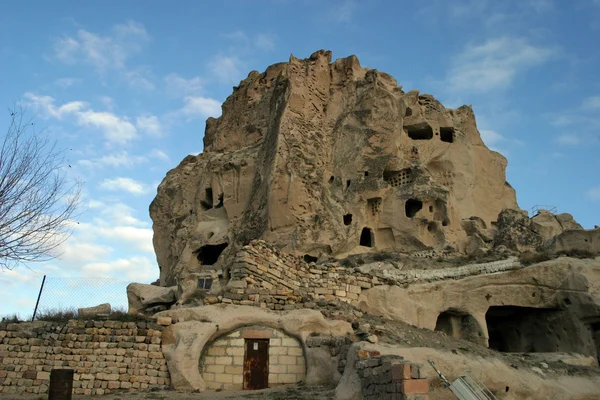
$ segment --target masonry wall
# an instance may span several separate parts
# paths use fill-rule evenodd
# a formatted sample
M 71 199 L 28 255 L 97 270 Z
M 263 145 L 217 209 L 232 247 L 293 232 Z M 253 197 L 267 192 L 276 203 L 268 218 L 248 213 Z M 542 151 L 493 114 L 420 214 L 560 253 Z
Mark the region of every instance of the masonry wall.
M 356 363 L 355 367 L 360 378 L 361 392 L 362 398 L 366 400 L 429 400 L 429 387 L 427 379 L 421 376 L 420 365 L 411 363 L 398 356 L 379 356 L 363 350 L 359 350 L 359 359 Z
M 52 369 L 74 369 L 73 393 L 77 395 L 101 395 L 122 389 L 131 391 L 147 389 L 153 386 L 165 387 L 170 385 L 169 374 L 161 349 L 162 326 L 152 322 L 136 322 L 72 320 L 66 323 L 48 322 L 40 321 L 16 323 L 0 322 L 0 397 L 4 394 L 31 393 L 43 394 L 48 392 L 50 373 Z
M 258 326 L 254 326 L 236 330 L 217 339 L 206 348 L 201 357 L 199 368 L 208 389 L 221 389 L 234 390 L 243 388 L 243 376 L 245 348 L 245 339 L 269 338 L 269 358 L 268 365 L 269 371 L 268 375 L 269 387 L 285 384 L 294 384 L 304 379 L 306 370 L 304 353 L 300 341 L 278 330 Z
M 375 267 L 370 269 L 364 268 L 348 268 L 336 263 L 315 264 L 305 262 L 302 258 L 280 252 L 262 241 L 255 241 L 250 245 L 246 246 L 238 253 L 230 272 L 230 280 L 223 295 L 218 297 L 207 297 L 204 303 L 211 304 L 218 302 L 257 306 L 277 310 L 289 310 L 299 308 L 313 308 L 319 299 L 344 301 L 350 303 L 357 301 L 361 292 L 375 286 L 387 284 L 401 285 L 411 283 L 463 278 L 484 273 L 491 273 L 521 268 L 519 261 L 514 258 L 494 262 L 468 265 L 459 267 L 434 270 L 391 270 Z M 422 257 L 428 256 L 423 252 Z

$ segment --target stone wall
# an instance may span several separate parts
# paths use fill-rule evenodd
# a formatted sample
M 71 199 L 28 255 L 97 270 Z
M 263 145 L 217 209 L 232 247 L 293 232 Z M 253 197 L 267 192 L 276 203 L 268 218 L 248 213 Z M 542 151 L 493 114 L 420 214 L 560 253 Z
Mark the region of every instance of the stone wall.
M 205 303 L 210 304 L 218 302 L 257 306 L 277 310 L 289 310 L 299 308 L 313 308 L 319 299 L 332 300 L 339 300 L 350 303 L 357 301 L 362 291 L 376 286 L 389 284 L 402 285 L 450 279 L 457 279 L 476 275 L 500 272 L 521 268 L 519 261 L 515 258 L 486 263 L 430 270 L 400 270 L 385 262 L 375 263 L 354 268 L 348 268 L 336 262 L 319 264 L 305 262 L 302 258 L 281 252 L 260 241 L 256 241 L 238 252 L 236 259 L 230 271 L 230 280 L 222 296 L 205 298 Z
M 77 395 L 99 395 L 109 393 L 117 389 L 142 390 L 155 386 L 165 387 L 170 385 L 169 373 L 161 349 L 161 338 L 163 326 L 152 322 L 136 322 L 71 320 L 65 323 L 39 321 L 16 323 L 0 323 L 0 394 L 32 393 L 41 394 L 48 392 L 50 373 L 52 369 L 74 369 L 73 393 Z
M 421 376 L 420 366 L 406 361 L 400 356 L 373 356 L 362 349 L 359 353 L 360 360 L 356 362 L 356 369 L 360 378 L 362 398 L 366 400 L 429 400 L 428 394 L 429 390 L 428 381 Z M 361 357 L 361 352 L 365 355 Z
M 200 367 L 202 375 L 208 389 L 221 389 L 234 390 L 243 388 L 245 349 L 246 339 L 269 339 L 268 362 L 268 378 L 269 388 L 281 384 L 293 384 L 304 380 L 306 370 L 304 353 L 301 344 L 295 339 L 278 330 L 258 326 L 254 326 L 236 330 L 219 338 L 211 344 L 207 346 L 200 360 Z

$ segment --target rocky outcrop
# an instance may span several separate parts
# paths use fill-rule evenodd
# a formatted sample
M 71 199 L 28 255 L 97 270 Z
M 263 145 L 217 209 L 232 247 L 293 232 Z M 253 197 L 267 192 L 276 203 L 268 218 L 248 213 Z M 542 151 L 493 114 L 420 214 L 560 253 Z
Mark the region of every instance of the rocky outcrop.
M 127 286 L 128 312 L 134 314 L 142 312 L 153 313 L 165 310 L 167 309 L 177 301 L 177 287 L 162 287 L 153 285 L 137 283 L 132 283 Z
M 304 348 L 308 347 L 306 342 L 311 334 L 343 337 L 353 332 L 349 323 L 344 321 L 327 321 L 320 312 L 312 310 L 299 310 L 283 313 L 243 306 L 225 305 L 214 305 L 194 308 L 188 308 L 168 311 L 157 314 L 159 318 L 165 316 L 171 317 L 176 323 L 165 328 L 162 334 L 162 350 L 166 359 L 172 385 L 175 390 L 191 391 L 196 390 L 205 390 L 206 386 L 198 367 L 198 361 L 206 345 L 215 339 L 243 326 L 259 325 L 280 330 L 299 340 Z M 306 376 L 311 377 L 321 384 L 319 375 L 329 375 L 330 363 L 319 363 L 309 357 L 320 355 L 314 352 L 306 352 L 308 369 Z M 308 381 L 307 384 L 315 384 L 315 381 Z
M 571 214 L 565 213 L 556 215 L 546 210 L 540 210 L 536 215 L 531 218 L 531 224 L 530 222 L 531 229 L 540 235 L 545 239 L 550 239 L 557 235 L 558 235 L 565 231 L 572 230 L 581 230 L 584 228 L 575 221 Z
M 497 226 L 497 232 L 494 241 L 494 247 L 503 246 L 511 250 L 522 252 L 536 250 L 543 244 L 543 236 L 532 228 L 530 219 L 526 211 L 511 209 L 505 209 L 498 215 Z
M 382 250 L 405 251 L 444 247 L 449 244 L 462 251 L 467 239 L 461 221 L 476 215 L 489 227 L 503 208 L 517 208 L 515 192 L 505 178 L 506 158 L 487 148 L 481 139 L 471 107 L 447 109 L 432 96 L 413 91 L 405 93 L 393 77 L 383 72 L 361 67 L 357 58 L 352 56 L 332 62 L 330 51 L 319 51 L 304 60 L 291 56 L 289 62 L 272 65 L 263 73 L 252 71 L 225 101 L 221 118 L 208 118 L 204 140 L 204 152 L 197 156 L 188 156 L 163 179 L 150 208 L 161 286 L 175 285 L 178 277 L 208 266 L 217 266 L 239 247 L 253 239 L 263 239 L 286 251 L 313 257 Z
M 396 319 L 422 328 L 442 330 L 440 322 L 455 315 L 472 318 L 485 343 L 498 350 L 498 345 L 494 343 L 495 321 L 504 329 L 501 336 L 509 337 L 509 323 L 500 317 L 496 321 L 495 312 L 506 313 L 515 321 L 519 320 L 523 323 L 513 329 L 519 329 L 519 343 L 530 343 L 532 347 L 528 350 L 517 350 L 511 347 L 511 351 L 558 351 L 575 352 L 597 358 L 597 350 L 590 324 L 600 320 L 600 258 L 581 260 L 563 257 L 509 272 L 473 276 L 463 279 L 417 284 L 403 287 L 382 285 L 361 291 L 357 306 L 364 312 L 381 316 L 387 319 Z M 510 351 L 503 347 L 501 351 Z
M 574 230 L 566 231 L 553 238 L 548 247 L 553 253 L 576 254 L 599 255 L 600 253 L 600 228 L 589 230 Z

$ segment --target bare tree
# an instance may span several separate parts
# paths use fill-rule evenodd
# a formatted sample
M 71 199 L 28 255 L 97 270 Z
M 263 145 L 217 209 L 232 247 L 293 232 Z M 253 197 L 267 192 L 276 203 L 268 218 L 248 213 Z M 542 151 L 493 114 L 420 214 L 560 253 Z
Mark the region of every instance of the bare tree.
M 63 151 L 57 149 L 56 144 L 45 135 L 36 132 L 33 121 L 25 118 L 23 110 L 19 108 L 10 112 L 10 125 L 1 143 L 0 156 L 0 268 L 12 269 L 20 264 L 37 261 L 47 261 L 57 257 L 56 248 L 70 236 L 74 223 L 73 219 L 79 208 L 81 197 L 81 182 L 69 178 Z

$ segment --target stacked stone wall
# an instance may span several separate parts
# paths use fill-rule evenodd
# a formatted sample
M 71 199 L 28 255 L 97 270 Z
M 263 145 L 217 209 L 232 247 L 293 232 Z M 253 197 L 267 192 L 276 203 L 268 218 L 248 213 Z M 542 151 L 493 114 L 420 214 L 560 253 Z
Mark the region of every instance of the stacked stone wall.
M 135 391 L 148 389 L 155 386 L 166 387 L 170 385 L 169 373 L 161 348 L 161 339 L 163 326 L 153 322 L 130 322 L 112 321 L 72 320 L 65 323 L 39 321 L 15 323 L 0 322 L 0 395 L 26 393 L 44 394 L 48 392 L 50 373 L 53 369 L 74 369 L 73 391 L 74 395 L 99 395 L 121 390 Z
M 421 376 L 420 365 L 411 363 L 398 356 L 373 356 L 367 352 L 363 351 L 359 351 L 360 360 L 356 362 L 355 366 L 360 379 L 362 398 L 366 400 L 429 400 L 428 394 L 429 390 L 428 381 Z
M 522 264 L 515 258 L 492 262 L 432 270 L 406 270 L 396 269 L 383 262 L 355 268 L 342 266 L 338 262 L 318 264 L 305 262 L 302 258 L 280 252 L 263 242 L 257 241 L 239 251 L 230 271 L 230 280 L 222 296 L 216 297 L 212 296 L 205 299 L 205 303 L 210 304 L 218 302 L 257 306 L 277 310 L 289 310 L 299 308 L 314 308 L 317 300 L 337 300 L 350 303 L 357 302 L 361 292 L 375 286 L 387 284 L 404 285 L 450 279 L 457 279 L 475 275 L 500 272 L 520 268 Z

